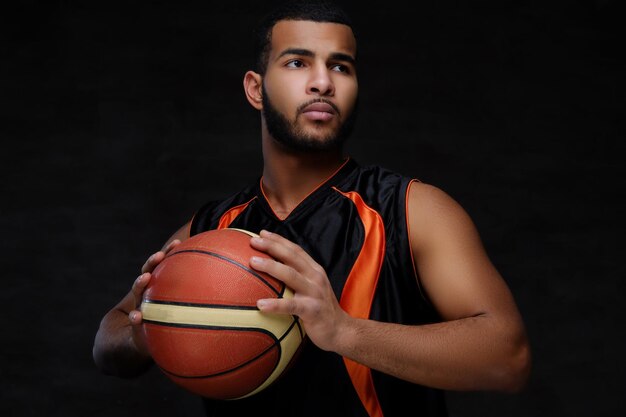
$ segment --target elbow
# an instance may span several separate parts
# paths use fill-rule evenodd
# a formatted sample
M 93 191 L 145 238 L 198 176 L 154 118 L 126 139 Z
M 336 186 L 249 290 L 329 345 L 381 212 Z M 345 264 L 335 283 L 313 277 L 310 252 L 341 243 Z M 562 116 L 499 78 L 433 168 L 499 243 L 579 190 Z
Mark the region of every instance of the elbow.
M 128 355 L 127 349 L 121 344 L 115 342 L 116 338 L 108 334 L 105 327 L 101 325 L 95 337 L 92 349 L 92 356 L 95 366 L 102 374 L 110 376 L 126 377 L 127 370 L 122 365 L 124 356 Z
M 100 348 L 96 345 L 93 346 L 93 360 L 98 370 L 105 375 L 118 377 L 124 379 L 131 379 L 139 376 L 148 370 L 151 365 L 151 360 L 128 353 L 110 351 Z
M 153 363 L 151 358 L 136 351 L 136 349 L 124 344 L 117 344 L 111 341 L 100 332 L 98 332 L 92 350 L 92 354 L 95 365 L 100 372 L 105 375 L 119 377 L 125 379 L 130 379 L 139 376 L 147 371 Z
M 92 350 L 92 357 L 95 365 L 100 372 L 105 374 L 109 373 L 107 372 L 106 359 L 105 361 L 106 356 L 102 341 L 101 332 L 102 326 L 96 334 L 93 345 Z
M 530 347 L 526 340 L 515 345 L 507 356 L 500 368 L 498 382 L 498 390 L 503 392 L 512 393 L 519 393 L 526 387 L 531 373 L 532 361 Z

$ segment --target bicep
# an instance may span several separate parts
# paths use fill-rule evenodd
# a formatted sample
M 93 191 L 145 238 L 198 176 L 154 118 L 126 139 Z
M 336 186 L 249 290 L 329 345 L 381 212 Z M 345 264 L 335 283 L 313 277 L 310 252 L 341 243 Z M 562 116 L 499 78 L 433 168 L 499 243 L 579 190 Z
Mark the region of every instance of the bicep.
M 407 214 L 411 232 L 411 247 L 423 289 L 443 319 L 450 320 L 487 314 L 516 315 L 516 308 L 509 290 L 502 277 L 490 260 L 481 241 L 478 231 L 469 216 L 461 206 L 449 196 L 438 188 L 422 183 L 413 183 L 409 195 L 409 210 Z

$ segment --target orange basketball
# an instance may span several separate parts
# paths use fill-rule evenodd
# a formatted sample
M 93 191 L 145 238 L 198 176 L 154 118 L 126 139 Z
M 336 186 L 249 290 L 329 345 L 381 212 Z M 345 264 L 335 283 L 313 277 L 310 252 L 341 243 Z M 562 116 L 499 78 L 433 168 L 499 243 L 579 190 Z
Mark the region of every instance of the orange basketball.
M 172 381 L 195 394 L 214 399 L 238 399 L 260 392 L 280 377 L 294 357 L 303 340 L 304 330 L 297 316 L 261 313 L 256 306 L 256 301 L 261 298 L 293 297 L 293 292 L 280 281 L 249 266 L 251 256 L 270 257 L 250 247 L 251 232 L 237 229 L 223 229 L 204 232 L 185 240 L 172 251 L 153 271 L 151 280 L 144 294 L 142 303 L 143 325 L 148 348 L 155 362 Z

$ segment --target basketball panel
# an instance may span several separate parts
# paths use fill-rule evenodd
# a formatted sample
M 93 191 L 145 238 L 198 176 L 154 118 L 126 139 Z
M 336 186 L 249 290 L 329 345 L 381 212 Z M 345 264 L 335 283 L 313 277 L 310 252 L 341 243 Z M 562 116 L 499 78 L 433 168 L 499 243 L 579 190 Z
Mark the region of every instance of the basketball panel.
M 205 377 L 231 371 L 252 361 L 276 345 L 276 340 L 264 332 L 252 330 L 214 329 L 200 329 L 173 327 L 147 323 L 145 327 L 147 340 L 149 340 L 150 352 L 156 363 L 163 369 L 169 373 L 184 377 Z
M 184 303 L 249 306 L 254 307 L 258 298 L 270 298 L 278 296 L 274 283 L 270 284 L 266 277 L 260 276 L 253 271 L 249 271 L 227 261 L 206 254 L 190 252 L 180 252 L 170 256 L 161 262 L 154 271 L 150 282 L 144 294 L 144 299 L 148 299 Z
M 177 246 L 172 254 L 188 250 L 198 250 L 212 253 L 231 260 L 249 268 L 249 259 L 254 256 L 272 259 L 268 254 L 255 249 L 250 246 L 250 237 L 249 232 L 237 229 L 227 229 L 208 230 L 207 231 L 194 235 Z M 283 287 L 282 282 L 264 273 L 259 273 L 274 288 L 276 292 L 280 292 Z
M 303 336 L 295 318 L 293 324 L 280 342 L 281 354 L 277 366 L 262 384 L 248 394 L 240 398 L 244 398 L 253 395 L 265 389 L 266 388 L 278 379 L 291 363 L 302 344 Z
M 229 400 L 241 398 L 254 390 L 263 383 L 267 376 L 271 374 L 277 363 L 280 353 L 279 345 L 275 345 L 274 347 L 252 362 L 248 363 L 244 366 L 235 369 L 230 372 L 207 378 L 181 378 L 165 373 L 173 382 L 194 393 L 208 398 Z

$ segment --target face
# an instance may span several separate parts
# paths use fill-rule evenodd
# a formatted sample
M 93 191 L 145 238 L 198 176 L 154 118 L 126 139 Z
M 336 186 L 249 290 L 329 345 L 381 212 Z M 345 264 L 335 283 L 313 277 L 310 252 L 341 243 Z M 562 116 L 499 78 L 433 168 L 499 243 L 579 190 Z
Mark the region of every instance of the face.
M 340 147 L 350 133 L 355 120 L 358 88 L 355 65 L 356 43 L 350 27 L 340 24 L 305 21 L 281 21 L 275 25 L 272 35 L 272 45 L 267 70 L 262 82 L 262 110 L 267 130 L 276 141 L 293 150 L 302 151 L 329 150 Z

